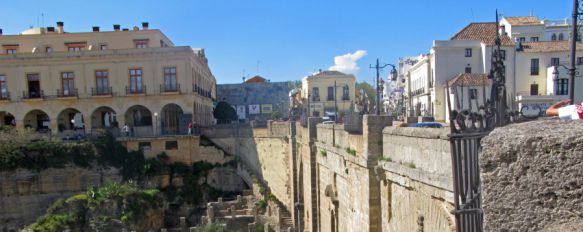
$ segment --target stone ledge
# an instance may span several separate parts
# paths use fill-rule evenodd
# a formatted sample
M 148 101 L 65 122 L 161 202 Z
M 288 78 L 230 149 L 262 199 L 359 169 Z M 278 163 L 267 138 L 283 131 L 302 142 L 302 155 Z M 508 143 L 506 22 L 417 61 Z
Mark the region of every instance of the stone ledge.
M 447 140 L 449 139 L 448 135 L 450 131 L 448 127 L 442 128 L 423 128 L 401 127 L 385 127 L 383 130 L 383 134 L 396 135 L 400 136 L 413 137 L 425 138 L 442 139 Z
M 439 188 L 448 191 L 453 191 L 453 179 L 451 175 L 439 175 L 435 173 L 428 172 L 420 169 L 407 167 L 401 164 L 387 161 L 380 161 L 379 164 L 386 172 L 395 174 L 404 178 L 409 178 L 415 181 L 419 182 Z M 408 186 L 407 182 L 404 182 L 400 185 Z

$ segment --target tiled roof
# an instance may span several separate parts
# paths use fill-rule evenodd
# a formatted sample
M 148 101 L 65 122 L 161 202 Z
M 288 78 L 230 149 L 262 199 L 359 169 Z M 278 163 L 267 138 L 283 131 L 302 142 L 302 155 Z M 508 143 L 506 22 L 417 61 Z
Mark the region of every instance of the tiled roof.
M 492 22 L 486 22 L 482 23 L 471 23 L 449 39 L 454 40 L 469 40 L 480 41 L 488 45 L 494 45 L 497 32 L 496 29 L 496 23 Z M 506 45 L 510 46 L 514 44 L 510 38 L 506 35 L 501 35 L 501 45 Z
M 523 53 L 524 52 L 553 52 L 570 51 L 570 45 L 571 47 L 570 41 L 540 41 L 538 42 L 522 42 Z M 583 44 L 579 43 L 576 43 L 576 46 L 577 50 L 583 50 Z
M 450 87 L 455 86 L 481 86 L 485 84 L 490 86 L 491 82 L 488 78 L 487 74 L 465 73 L 460 73 L 453 78 L 448 81 L 448 84 Z
M 264 78 L 258 75 L 255 76 L 245 81 L 245 83 L 264 83 L 268 81 Z
M 542 25 L 543 23 L 535 16 L 518 16 L 516 17 L 504 17 L 504 18 L 510 25 L 515 26 L 535 25 Z
M 345 75 L 347 74 L 337 71 L 322 71 L 318 72 L 319 73 L 312 75 L 315 76 L 323 76 L 340 75 Z

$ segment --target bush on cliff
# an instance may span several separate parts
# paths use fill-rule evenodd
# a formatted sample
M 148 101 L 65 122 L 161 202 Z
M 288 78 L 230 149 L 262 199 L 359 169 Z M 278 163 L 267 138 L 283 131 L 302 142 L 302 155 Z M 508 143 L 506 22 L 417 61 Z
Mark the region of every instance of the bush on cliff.
M 104 231 L 112 225 L 121 224 L 122 228 L 132 229 L 137 222 L 145 215 L 146 211 L 152 209 L 158 209 L 162 207 L 162 200 L 161 195 L 157 189 L 142 189 L 138 186 L 134 184 L 122 184 L 112 183 L 99 188 L 92 188 L 85 193 L 79 194 L 64 200 L 57 201 L 48 209 L 46 214 L 38 219 L 36 222 L 29 226 L 32 231 L 39 232 L 66 231 L 64 230 L 79 231 Z

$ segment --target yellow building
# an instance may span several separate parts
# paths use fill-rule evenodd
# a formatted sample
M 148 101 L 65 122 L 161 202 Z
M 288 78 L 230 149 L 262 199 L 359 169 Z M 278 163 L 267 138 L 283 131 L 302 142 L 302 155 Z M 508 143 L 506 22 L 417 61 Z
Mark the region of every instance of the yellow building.
M 307 76 L 302 79 L 302 97 L 304 98 L 303 102 L 309 102 L 310 116 L 319 117 L 330 116 L 334 116 L 336 107 L 337 107 L 339 117 L 344 113 L 348 112 L 351 108 L 352 103 L 355 99 L 355 76 L 336 71 L 320 71 L 313 75 Z
M 56 134 L 65 135 L 73 130 L 90 132 L 100 128 L 123 128 L 127 124 L 131 134 L 138 136 L 149 136 L 161 134 L 181 134 L 186 133 L 188 122 L 192 120 L 197 126 L 207 126 L 212 124 L 212 103 L 216 95 L 216 81 L 209 68 L 203 49 L 194 49 L 188 46 L 176 46 L 160 30 L 148 28 L 148 23 L 142 23 L 142 28 L 121 29 L 119 25 L 114 25 L 114 31 L 100 31 L 99 27 L 94 27 L 91 32 L 67 33 L 62 22 L 58 22 L 57 27 L 33 28 L 16 35 L 0 35 L 0 125 L 14 124 L 19 128 L 27 127 L 42 131 L 51 131 Z

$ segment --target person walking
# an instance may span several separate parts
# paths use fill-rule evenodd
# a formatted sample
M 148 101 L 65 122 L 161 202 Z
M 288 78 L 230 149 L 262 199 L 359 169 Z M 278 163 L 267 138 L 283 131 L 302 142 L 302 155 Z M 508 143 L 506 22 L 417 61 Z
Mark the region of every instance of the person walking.
M 189 121 L 187 128 L 188 126 L 188 135 L 192 135 L 193 124 L 191 120 L 190 123 Z

